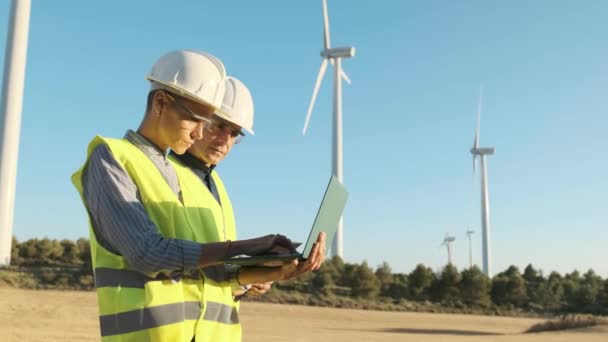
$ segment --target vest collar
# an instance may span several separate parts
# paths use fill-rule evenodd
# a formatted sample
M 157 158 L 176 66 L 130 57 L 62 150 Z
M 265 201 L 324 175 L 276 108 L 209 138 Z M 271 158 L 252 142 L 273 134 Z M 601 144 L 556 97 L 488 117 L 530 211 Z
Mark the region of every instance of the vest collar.
M 217 165 L 208 166 L 192 155 L 187 152 L 181 155 L 178 155 L 172 151 L 169 153 L 182 162 L 185 166 L 203 171 L 206 174 L 210 174 L 214 170 Z
M 155 145 L 142 135 L 132 130 L 128 130 L 125 134 L 124 138 L 131 143 L 137 147 L 147 156 L 153 158 L 161 158 L 166 160 L 168 156 L 168 151 L 162 151 Z

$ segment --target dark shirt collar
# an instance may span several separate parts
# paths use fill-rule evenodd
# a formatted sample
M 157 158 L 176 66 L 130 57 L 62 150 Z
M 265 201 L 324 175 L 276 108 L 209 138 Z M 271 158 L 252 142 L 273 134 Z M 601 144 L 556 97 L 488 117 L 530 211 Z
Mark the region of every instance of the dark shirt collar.
M 162 151 L 155 145 L 146 138 L 137 132 L 132 130 L 128 130 L 125 134 L 124 138 L 140 149 L 145 154 L 150 157 L 157 156 L 166 159 L 168 155 L 168 151 Z
M 215 169 L 216 165 L 207 166 L 206 164 L 202 162 L 191 154 L 187 152 L 181 155 L 179 155 L 171 151 L 170 154 L 179 160 L 185 165 L 190 168 L 195 169 L 202 170 L 205 174 L 209 174 Z

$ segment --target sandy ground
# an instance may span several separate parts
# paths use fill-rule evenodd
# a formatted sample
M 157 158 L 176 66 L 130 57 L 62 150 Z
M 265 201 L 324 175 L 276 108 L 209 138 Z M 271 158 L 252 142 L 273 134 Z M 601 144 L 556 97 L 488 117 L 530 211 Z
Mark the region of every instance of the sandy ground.
M 403 313 L 334 309 L 245 302 L 242 306 L 242 318 L 244 333 L 244 341 L 289 341 L 293 342 L 304 341 L 322 342 L 361 341 L 512 341 L 564 342 L 569 341 L 608 341 L 608 327 L 603 327 L 562 332 L 552 332 L 536 334 L 520 334 L 526 329 L 540 320 L 532 319 L 443 314 Z M 98 329 L 95 292 L 31 291 L 0 287 L 0 341 L 98 341 Z

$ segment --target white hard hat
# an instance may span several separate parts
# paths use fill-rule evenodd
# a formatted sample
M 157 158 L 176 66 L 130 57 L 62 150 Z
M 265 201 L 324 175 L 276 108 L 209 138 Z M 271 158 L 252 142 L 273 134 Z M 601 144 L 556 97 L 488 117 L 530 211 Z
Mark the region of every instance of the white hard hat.
M 251 94 L 247 87 L 239 80 L 229 75 L 226 80 L 225 93 L 220 111 L 216 112 L 216 115 L 243 128 L 248 132 L 253 135 L 254 108 L 253 101 Z
M 168 90 L 197 102 L 209 105 L 220 110 L 225 91 L 226 73 L 223 63 L 213 55 L 203 52 L 191 50 L 179 50 L 171 52 L 160 57 L 156 62 L 146 77 L 151 83 L 151 90 L 162 89 Z

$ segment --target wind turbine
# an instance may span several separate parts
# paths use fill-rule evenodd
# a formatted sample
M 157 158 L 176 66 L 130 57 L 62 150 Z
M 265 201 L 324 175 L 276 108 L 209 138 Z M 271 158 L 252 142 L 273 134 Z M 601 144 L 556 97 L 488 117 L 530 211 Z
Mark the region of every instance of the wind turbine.
M 476 163 L 478 158 L 480 160 L 481 172 L 480 183 L 481 181 L 481 212 L 482 234 L 483 271 L 490 279 L 492 275 L 491 268 L 490 228 L 490 218 L 488 192 L 487 172 L 486 163 L 486 156 L 493 155 L 495 151 L 494 147 L 479 147 L 480 123 L 480 119 L 482 104 L 483 87 L 480 87 L 480 92 L 477 115 L 477 124 L 474 141 L 474 144 L 470 151 L 473 157 L 473 176 L 475 179 L 476 171 Z
M 20 131 L 23 93 L 24 87 L 27 48 L 31 5 L 30 0 L 13 0 L 11 4 L 10 19 L 6 44 L 2 90 L 0 104 L 0 266 L 6 266 L 10 264 L 13 222 L 19 139 Z
M 305 121 L 302 134 L 305 135 L 308 127 L 314 105 L 328 62 L 332 64 L 334 68 L 333 128 L 332 151 L 332 172 L 341 183 L 343 183 L 342 140 L 342 78 L 350 85 L 350 80 L 341 67 L 341 59 L 355 56 L 355 48 L 351 46 L 331 48 L 330 43 L 329 21 L 327 9 L 327 1 L 323 0 L 324 38 L 324 47 L 321 53 L 322 60 Z M 343 232 L 343 222 L 341 217 L 333 242 L 332 249 L 333 256 L 338 256 L 343 258 L 343 244 L 342 240 Z
M 448 254 L 448 264 L 452 264 L 452 244 L 455 240 L 455 237 L 451 236 L 448 236 L 450 235 L 446 233 L 446 235 L 440 247 L 446 246 Z
M 469 257 L 470 267 L 474 266 L 473 265 L 472 258 L 472 245 L 471 236 L 476 232 L 473 230 L 467 230 L 466 233 L 466 235 L 469 241 Z

